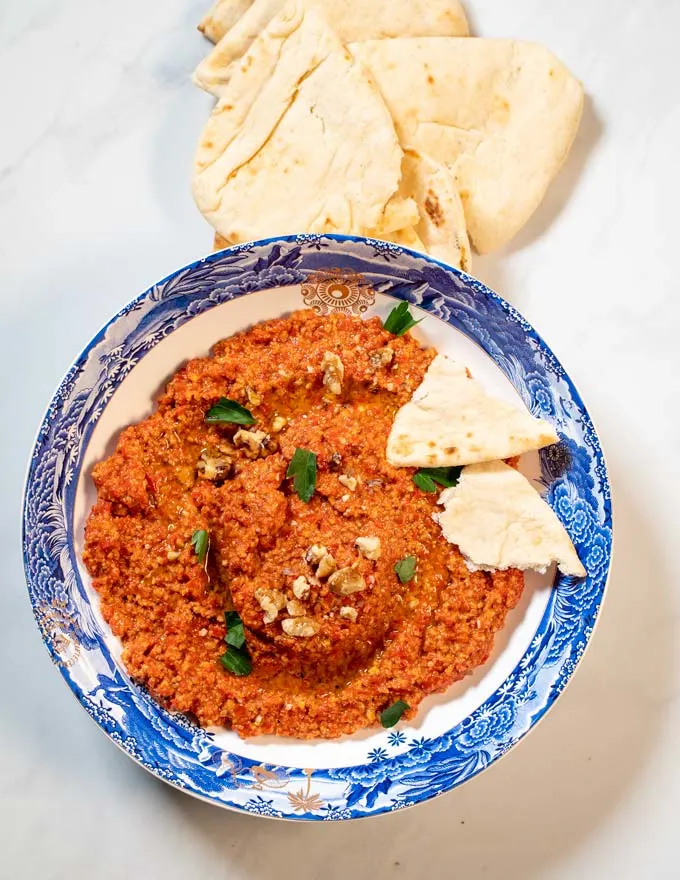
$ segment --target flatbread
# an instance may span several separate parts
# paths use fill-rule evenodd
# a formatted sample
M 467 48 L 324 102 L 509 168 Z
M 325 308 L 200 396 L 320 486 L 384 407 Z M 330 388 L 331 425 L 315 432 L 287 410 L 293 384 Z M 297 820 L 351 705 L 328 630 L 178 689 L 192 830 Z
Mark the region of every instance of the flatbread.
M 230 247 L 233 243 L 225 239 L 216 232 L 214 236 L 213 250 L 218 251 Z
M 389 229 L 379 228 L 375 230 L 367 230 L 366 237 L 374 238 L 399 244 L 416 250 L 425 251 L 423 244 L 412 225 L 402 229 L 392 229 L 393 225 L 398 225 L 400 219 L 404 222 L 418 222 L 417 209 L 413 200 L 400 203 L 388 202 L 382 221 Z M 214 234 L 214 250 L 220 250 L 230 246 L 234 243 L 223 238 L 218 232 Z
M 308 4 L 322 13 L 343 43 L 389 37 L 429 35 L 454 36 L 467 36 L 469 32 L 465 14 L 458 0 L 372 0 L 371 4 L 363 0 L 307 0 Z M 285 0 L 239 0 L 239 4 L 248 6 L 221 36 L 219 43 L 197 67 L 193 77 L 195 83 L 218 97 L 233 74 L 236 65 L 269 22 L 284 6 Z M 219 16 L 219 9 L 213 15 L 213 19 L 223 23 L 225 15 Z M 212 25 L 211 34 L 218 30 Z
M 555 561 L 564 574 L 579 577 L 586 577 L 586 572 L 567 533 L 554 512 L 522 474 L 500 461 L 466 466 L 462 471 L 457 485 L 442 492 L 438 501 L 445 511 L 433 514 L 447 541 L 457 545 L 472 570 L 534 569 L 543 572 Z
M 406 150 L 402 167 L 401 193 L 414 199 L 419 211 L 419 219 L 414 231 L 427 253 L 453 266 L 469 272 L 471 268 L 471 254 L 463 208 L 453 177 L 447 167 L 417 150 Z
M 199 209 L 224 239 L 237 242 L 296 232 L 340 232 L 360 235 L 371 229 L 398 229 L 417 216 L 417 207 L 397 194 L 403 157 L 389 112 L 369 77 L 318 13 L 296 0 L 275 17 L 251 47 L 206 124 L 196 155 L 192 190 Z
M 253 0 L 217 0 L 198 25 L 198 29 L 209 39 L 216 43 L 226 34 L 248 10 L 253 5 Z
M 450 169 L 460 193 L 470 237 L 478 253 L 487 253 L 507 243 L 529 219 L 570 151 L 581 117 L 584 93 L 580 83 L 549 50 L 539 45 L 514 41 L 439 37 L 414 37 L 351 43 L 350 51 L 368 67 L 392 114 L 403 148 L 419 150 Z
M 370 238 L 376 238 L 403 246 L 415 250 L 425 253 L 427 252 L 424 244 L 414 227 L 406 227 L 406 228 L 390 232 L 374 231 L 367 236 Z
M 411 400 L 398 410 L 388 439 L 386 453 L 387 459 L 393 466 L 428 467 L 457 466 L 508 458 L 555 443 L 560 439 L 551 424 L 501 400 L 488 396 L 480 384 L 471 378 L 465 366 L 440 354 L 435 357 Z

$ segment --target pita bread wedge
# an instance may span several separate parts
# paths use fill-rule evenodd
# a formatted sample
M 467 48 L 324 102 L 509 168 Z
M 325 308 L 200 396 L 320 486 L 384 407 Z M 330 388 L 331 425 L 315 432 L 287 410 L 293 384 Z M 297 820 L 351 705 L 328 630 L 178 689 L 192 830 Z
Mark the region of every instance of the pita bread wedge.
M 388 462 L 394 466 L 427 467 L 457 466 L 508 458 L 555 443 L 559 439 L 555 430 L 549 423 L 498 399 L 488 396 L 480 384 L 470 377 L 465 366 L 442 355 L 436 355 L 410 401 L 398 410 L 388 439 L 386 453 Z
M 248 10 L 252 6 L 253 0 L 217 0 L 198 25 L 198 29 L 209 39 L 216 43 L 227 33 Z
M 438 503 L 444 506 L 444 512 L 432 514 L 447 540 L 457 545 L 472 570 L 534 569 L 543 572 L 555 561 L 564 574 L 584 578 L 586 572 L 567 533 L 554 512 L 522 474 L 500 461 L 466 466 L 462 471 L 457 486 L 442 491 Z
M 290 232 L 341 232 L 359 235 L 370 229 L 405 226 L 417 213 L 417 208 L 397 195 L 403 155 L 387 108 L 361 65 L 351 56 L 319 14 L 295 0 L 273 19 L 253 45 L 215 108 L 201 138 L 195 159 L 193 193 L 199 209 L 222 237 L 235 243 Z
M 460 193 L 470 237 L 478 253 L 486 253 L 502 246 L 514 236 L 530 217 L 569 153 L 582 115 L 583 87 L 554 55 L 542 46 L 514 41 L 439 37 L 414 37 L 351 44 L 350 51 L 368 67 L 392 114 L 404 149 L 418 149 L 450 169 Z
M 464 11 L 457 0 L 372 0 L 371 4 L 363 0 L 307 0 L 308 4 L 322 14 L 343 43 L 400 36 L 438 35 L 445 36 L 467 36 L 469 32 Z M 197 85 L 218 96 L 231 77 L 239 61 L 272 18 L 279 13 L 286 0 L 246 0 L 247 7 L 236 21 L 221 36 L 219 43 L 196 69 L 193 79 Z M 212 14 L 214 20 L 224 21 L 218 10 Z M 210 32 L 215 34 L 216 28 L 212 25 Z M 240 6 L 246 5 L 242 0 L 237 0 Z

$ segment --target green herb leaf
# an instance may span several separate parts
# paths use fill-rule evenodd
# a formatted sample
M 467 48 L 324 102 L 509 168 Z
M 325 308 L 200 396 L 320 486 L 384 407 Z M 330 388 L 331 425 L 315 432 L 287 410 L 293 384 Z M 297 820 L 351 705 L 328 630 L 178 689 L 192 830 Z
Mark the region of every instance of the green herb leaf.
M 463 467 L 439 467 L 437 468 L 423 468 L 417 471 L 413 476 L 413 482 L 421 489 L 426 492 L 432 493 L 437 491 L 436 483 L 444 487 L 452 487 L 457 485 Z
M 230 423 L 244 425 L 252 425 L 256 421 L 250 411 L 235 401 L 223 397 L 206 413 L 205 420 L 208 423 Z
M 402 336 L 423 319 L 416 321 L 411 314 L 409 310 L 409 304 L 404 301 L 392 309 L 383 325 L 384 329 L 396 336 Z
M 315 453 L 297 447 L 294 454 L 290 462 L 286 476 L 294 478 L 294 488 L 301 500 L 308 504 L 315 490 L 317 471 L 317 458 Z
M 417 560 L 415 556 L 410 556 L 398 561 L 394 566 L 394 570 L 402 584 L 410 582 L 413 578 L 415 574 L 417 566 Z
M 414 474 L 412 478 L 415 485 L 423 491 L 429 493 L 433 493 L 437 492 L 437 487 L 432 477 L 421 471 L 419 471 Z
M 410 707 L 404 700 L 398 700 L 382 712 L 380 716 L 381 723 L 384 728 L 390 728 L 395 726 L 402 716 L 404 712 L 410 709 Z
M 252 670 L 252 664 L 249 656 L 246 651 L 230 645 L 227 651 L 219 659 L 226 670 L 238 676 L 244 676 L 249 675 Z
M 227 631 L 225 638 L 226 643 L 238 649 L 242 648 L 245 643 L 245 636 L 243 624 L 238 611 L 227 611 L 225 614 L 225 620 Z
M 200 563 L 204 564 L 209 550 L 210 542 L 207 531 L 203 530 L 197 530 L 192 534 L 191 542 Z

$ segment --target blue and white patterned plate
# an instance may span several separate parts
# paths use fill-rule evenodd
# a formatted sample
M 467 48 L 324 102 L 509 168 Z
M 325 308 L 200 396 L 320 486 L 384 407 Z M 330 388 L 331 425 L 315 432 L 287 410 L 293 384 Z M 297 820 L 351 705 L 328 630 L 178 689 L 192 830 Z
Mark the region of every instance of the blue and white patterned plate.
M 226 250 L 178 271 L 133 301 L 92 340 L 63 380 L 48 409 L 33 450 L 25 494 L 24 555 L 30 599 L 49 654 L 79 701 L 112 740 L 153 774 L 190 793 L 217 805 L 280 818 L 331 820 L 370 816 L 416 804 L 446 791 L 473 777 L 512 747 L 546 713 L 570 679 L 592 633 L 604 593 L 610 563 L 612 532 L 610 491 L 604 458 L 589 415 L 564 369 L 532 328 L 513 308 L 479 282 L 432 259 L 381 242 L 347 237 L 310 235 L 276 239 Z M 557 425 L 562 443 L 524 461 L 571 536 L 589 575 L 583 581 L 554 574 L 529 577 L 522 604 L 511 614 L 488 664 L 444 694 L 426 699 L 415 721 L 389 731 L 371 730 L 338 741 L 314 743 L 276 738 L 243 741 L 230 731 L 206 731 L 163 709 L 129 678 L 120 661 L 120 647 L 103 620 L 81 560 L 84 522 L 95 495 L 89 474 L 92 464 L 112 450 L 118 430 L 152 411 L 154 395 L 185 359 L 207 353 L 214 342 L 254 322 L 307 306 L 323 312 L 340 309 L 357 315 L 386 315 L 396 300 L 407 300 L 424 319 L 415 335 L 464 362 L 494 394 L 520 402 Z

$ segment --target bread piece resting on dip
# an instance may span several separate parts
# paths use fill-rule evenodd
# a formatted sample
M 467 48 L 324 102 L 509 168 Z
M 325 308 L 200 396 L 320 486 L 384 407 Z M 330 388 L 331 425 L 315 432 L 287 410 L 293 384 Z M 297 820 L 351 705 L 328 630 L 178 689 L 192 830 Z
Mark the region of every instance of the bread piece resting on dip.
M 563 574 L 584 578 L 586 572 L 567 533 L 554 512 L 520 472 L 500 461 L 473 465 L 463 468 L 457 485 L 442 491 L 438 503 L 444 506 L 443 512 L 432 514 L 447 540 L 457 545 L 471 570 L 533 569 L 543 572 L 555 561 Z
M 435 357 L 411 400 L 397 412 L 388 440 L 386 453 L 388 462 L 394 466 L 429 467 L 459 466 L 508 458 L 558 442 L 558 435 L 550 423 L 499 399 L 489 396 L 463 365 L 441 354 Z

